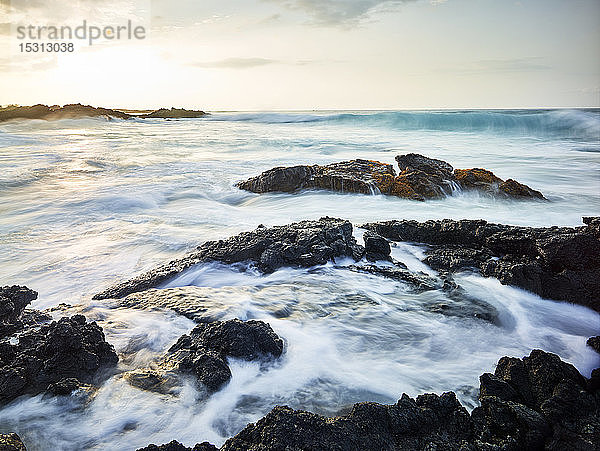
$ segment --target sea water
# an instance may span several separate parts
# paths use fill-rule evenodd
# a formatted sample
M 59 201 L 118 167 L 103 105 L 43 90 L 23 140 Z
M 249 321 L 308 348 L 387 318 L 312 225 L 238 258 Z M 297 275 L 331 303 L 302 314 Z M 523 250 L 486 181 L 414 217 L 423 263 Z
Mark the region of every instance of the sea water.
M 146 367 L 161 356 L 176 339 L 193 328 L 192 321 L 169 312 L 116 309 L 90 298 L 96 292 L 184 253 L 206 240 L 224 238 L 263 224 L 269 226 L 325 216 L 345 218 L 357 225 L 369 221 L 400 219 L 480 218 L 501 223 L 532 226 L 581 225 L 581 216 L 600 215 L 600 110 L 547 110 L 479 111 L 216 113 L 200 119 L 110 121 L 103 119 L 16 122 L 0 124 L 0 285 L 24 284 L 40 293 L 32 307 L 43 309 L 62 303 L 81 304 L 86 317 L 97 321 L 122 357 L 119 372 Z M 0 409 L 0 431 L 17 431 L 31 449 L 130 449 L 176 439 L 188 445 L 207 440 L 218 445 L 279 404 L 329 415 L 344 413 L 355 401 L 395 402 L 402 394 L 453 391 L 469 409 L 477 405 L 478 375 L 492 371 L 501 355 L 522 357 L 537 347 L 559 355 L 587 376 L 600 360 L 584 341 L 600 331 L 600 315 L 584 307 L 545 300 L 525 291 L 466 272 L 455 277 L 470 296 L 493 308 L 498 318 L 493 322 L 467 316 L 442 314 L 431 305 L 451 302 L 442 291 L 416 293 L 402 283 L 344 269 L 350 262 L 343 260 L 310 269 L 283 268 L 271 275 L 261 275 L 252 269 L 213 264 L 195 267 L 166 285 L 199 287 L 224 318 L 260 319 L 269 323 L 286 342 L 284 357 L 268 366 L 231 359 L 232 381 L 208 399 L 188 380 L 175 395 L 160 395 L 133 388 L 118 374 L 107 380 L 93 398 L 25 396 Z M 445 160 L 457 168 L 484 167 L 504 179 L 513 178 L 542 192 L 550 202 L 496 199 L 480 194 L 458 191 L 444 199 L 420 202 L 385 196 L 311 191 L 295 194 L 254 194 L 238 190 L 234 183 L 276 166 L 331 163 L 360 157 L 394 164 L 394 156 L 411 152 Z M 422 263 L 424 247 L 401 243 L 393 249 L 393 255 L 414 270 L 432 271 Z

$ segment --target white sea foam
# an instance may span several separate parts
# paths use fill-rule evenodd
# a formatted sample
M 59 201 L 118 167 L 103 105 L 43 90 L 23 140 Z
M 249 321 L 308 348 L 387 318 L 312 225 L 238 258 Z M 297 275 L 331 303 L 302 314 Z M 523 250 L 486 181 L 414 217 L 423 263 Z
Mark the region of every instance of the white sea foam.
M 80 120 L 0 124 L 0 284 L 23 284 L 41 292 L 33 307 L 44 308 L 63 302 L 87 304 L 84 314 L 98 321 L 123 357 L 119 371 L 143 367 L 159 357 L 178 337 L 192 328 L 192 322 L 172 313 L 109 308 L 102 303 L 89 304 L 92 293 L 192 249 L 205 240 L 218 239 L 264 224 L 273 225 L 328 215 L 347 218 L 357 225 L 375 220 L 398 219 L 481 218 L 496 222 L 535 226 L 580 224 L 582 216 L 600 212 L 598 111 L 474 112 L 288 113 L 216 114 L 207 119 L 163 122 Z M 25 397 L 0 410 L 0 429 L 20 432 L 30 449 L 130 449 L 177 439 L 189 445 L 206 439 L 218 444 L 280 403 L 332 415 L 358 401 L 394 402 L 400 395 L 454 390 L 466 405 L 474 407 L 479 374 L 492 369 L 502 355 L 524 356 L 536 347 L 556 353 L 587 375 L 600 361 L 585 344 L 586 337 L 599 333 L 600 315 L 582 307 L 548 301 L 526 292 L 469 273 L 455 279 L 474 298 L 499 314 L 495 324 L 468 315 L 470 302 L 448 299 L 441 290 L 416 294 L 405 284 L 343 269 L 348 260 L 309 269 L 284 268 L 265 277 L 247 266 L 197 265 L 164 286 L 200 285 L 210 306 L 228 317 L 266 319 L 286 341 L 286 353 L 272 366 L 231 360 L 233 378 L 227 386 L 206 401 L 192 383 L 171 397 L 144 392 L 128 385 L 117 373 L 86 406 L 75 398 Z M 543 192 L 551 202 L 518 202 L 465 192 L 423 203 L 391 197 L 319 192 L 256 195 L 238 190 L 233 183 L 275 166 L 312 163 L 322 164 L 354 158 L 367 158 L 393 163 L 395 154 L 415 152 L 445 160 L 457 167 L 486 167 L 502 178 L 514 178 Z M 414 271 L 434 272 L 421 262 L 424 247 L 401 243 L 391 249 L 393 256 Z M 441 315 L 432 305 L 450 303 L 459 316 Z M 363 230 L 354 229 L 359 242 Z

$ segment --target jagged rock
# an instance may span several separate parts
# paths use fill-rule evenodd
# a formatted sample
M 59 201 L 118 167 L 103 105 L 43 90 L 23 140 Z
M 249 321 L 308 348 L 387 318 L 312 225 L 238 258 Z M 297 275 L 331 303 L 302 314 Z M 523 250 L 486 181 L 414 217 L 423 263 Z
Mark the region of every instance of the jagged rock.
M 596 351 L 596 352 L 600 353 L 600 336 L 595 336 L 597 337 L 591 337 L 587 340 L 586 344 Z
M 348 256 L 360 261 L 365 249 L 357 243 L 352 234 L 352 224 L 347 221 L 331 218 L 322 218 L 317 221 L 303 221 L 284 226 L 279 226 L 270 228 L 260 227 L 251 232 L 245 232 L 225 240 L 207 242 L 198 247 L 196 251 L 180 259 L 171 262 L 95 295 L 93 299 L 120 298 L 132 293 L 152 288 L 174 277 L 195 264 L 216 261 L 225 263 L 252 262 L 262 271 L 268 273 L 284 266 L 292 266 L 307 267 L 324 264 L 336 257 Z
M 112 346 L 106 342 L 102 330 L 95 322 L 87 323 L 83 315 L 76 315 L 70 318 L 64 317 L 59 320 L 40 327 L 26 330 L 19 335 L 17 342 L 0 341 L 0 402 L 5 403 L 23 394 L 37 394 L 47 389 L 50 384 L 54 384 L 66 378 L 75 378 L 84 383 L 93 383 L 97 377 L 102 377 L 101 370 L 115 366 L 118 358 Z
M 391 165 L 375 161 L 358 159 L 323 166 L 315 165 L 302 165 L 290 167 L 276 167 L 257 176 L 237 184 L 238 188 L 257 193 L 276 192 L 294 192 L 305 189 L 323 189 L 332 191 L 371 194 L 380 193 L 420 201 L 451 195 L 455 187 L 481 190 L 490 194 L 519 198 L 543 198 L 542 194 L 512 179 L 504 181 L 497 177 L 492 172 L 482 169 L 454 170 L 452 166 L 444 161 L 430 158 L 417 154 L 398 155 L 396 159 L 401 173 L 397 174 Z
M 471 435 L 469 414 L 460 404 L 453 393 L 446 393 L 440 396 L 432 394 L 420 395 L 415 401 L 404 394 L 396 405 L 386 406 L 375 403 L 365 403 L 355 404 L 351 412 L 345 417 L 327 418 L 307 412 L 293 410 L 288 407 L 275 407 L 270 413 L 255 424 L 251 424 L 223 445 L 221 451 L 296 450 L 362 450 L 439 449 L 458 450 L 467 445 Z
M 195 445 L 194 448 L 189 448 L 174 440 L 169 443 L 158 446 L 153 444 L 152 444 L 144 448 L 141 448 L 136 451 L 218 451 L 218 448 L 211 444 L 207 442 L 200 443 Z
M 427 251 L 426 263 L 439 270 L 456 271 L 468 268 L 478 268 L 483 276 L 496 277 L 501 283 L 526 289 L 546 298 L 577 303 L 600 312 L 600 300 L 597 295 L 600 290 L 600 235 L 598 218 L 587 218 L 587 226 L 573 228 L 565 227 L 537 228 L 512 226 L 488 223 L 482 220 L 450 220 L 418 222 L 414 221 L 389 221 L 367 224 L 363 227 L 393 241 L 406 241 L 436 245 Z
M 391 251 L 391 248 L 388 241 L 384 238 L 377 234 L 370 231 L 366 231 L 363 236 L 363 238 L 365 245 L 365 255 L 368 260 L 374 262 L 380 260 L 385 260 L 390 261 L 391 259 L 390 255 Z
M 11 433 L 9 434 L 0 434 L 0 451 L 27 451 L 25 446 L 19 436 L 15 433 Z
M 561 449 L 596 450 L 600 439 L 600 391 L 596 388 L 586 388 L 585 379 L 570 365 L 561 361 L 558 356 L 535 349 L 529 356 L 522 359 L 503 357 L 499 362 L 494 375 L 488 373 L 481 376 L 480 399 L 481 405 L 473 410 L 471 415 L 461 406 L 453 392 L 421 395 L 413 399 L 404 394 L 395 405 L 386 405 L 370 402 L 355 404 L 348 415 L 329 418 L 279 405 L 257 422 L 246 426 L 240 433 L 226 441 L 220 451 L 274 451 L 305 450 L 373 451 L 428 450 L 474 450 L 491 451 Z M 147 447 L 147 451 L 163 449 L 186 450 L 190 448 L 169 448 Z M 172 441 L 168 446 L 183 446 Z
M 161 108 L 150 113 L 141 115 L 138 117 L 145 118 L 197 118 L 206 116 L 208 114 L 206 112 L 197 110 L 191 110 L 172 108 L 171 109 Z
M 26 306 L 38 297 L 38 293 L 25 287 L 19 286 L 5 286 L 0 288 L 0 339 L 12 334 L 24 327 L 22 316 Z
M 86 384 L 81 384 L 77 378 L 64 378 L 56 382 L 51 384 L 47 387 L 47 391 L 55 395 L 68 395 L 72 393 L 72 392 L 81 388 L 86 387 Z
M 533 350 L 529 356 L 522 359 L 504 357 L 499 360 L 494 376 L 486 374 L 481 377 L 480 398 L 482 406 L 473 410 L 473 417 L 482 437 L 495 432 L 502 440 L 491 440 L 497 444 L 510 435 L 516 442 L 517 448 L 540 449 L 545 442 L 545 449 L 572 449 L 593 450 L 600 441 L 600 394 L 597 387 L 589 389 L 588 383 L 573 366 L 562 361 L 558 356 L 539 350 Z
M 283 349 L 283 342 L 266 322 L 252 320 L 244 322 L 234 319 L 223 322 L 219 321 L 198 324 L 189 334 L 182 335 L 168 351 L 162 363 L 154 370 L 140 370 L 128 373 L 125 377 L 132 385 L 145 390 L 167 393 L 176 385 L 173 370 L 180 373 L 191 374 L 211 392 L 217 391 L 231 379 L 231 373 L 227 363 L 227 357 L 239 358 L 249 361 L 266 361 L 281 356 Z

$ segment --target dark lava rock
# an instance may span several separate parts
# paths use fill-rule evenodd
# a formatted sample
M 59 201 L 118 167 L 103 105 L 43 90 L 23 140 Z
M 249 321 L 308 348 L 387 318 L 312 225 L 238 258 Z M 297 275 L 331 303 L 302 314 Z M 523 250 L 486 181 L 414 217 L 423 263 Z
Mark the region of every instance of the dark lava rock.
M 453 393 L 446 393 L 440 396 L 434 394 L 422 395 L 414 400 L 405 395 L 394 405 L 387 406 L 374 403 L 365 403 L 355 404 L 351 412 L 343 417 L 329 418 L 303 411 L 295 411 L 288 407 L 275 407 L 270 413 L 255 424 L 251 424 L 223 445 L 221 451 L 344 450 L 360 450 L 443 449 L 454 450 L 465 449 L 471 437 L 471 423 L 468 412 L 460 404 Z
M 553 354 L 534 349 L 529 356 L 522 359 L 504 357 L 499 361 L 495 374 L 481 375 L 480 404 L 470 415 L 458 401 L 453 392 L 421 395 L 413 399 L 404 394 L 395 405 L 386 405 L 370 402 L 355 404 L 348 415 L 329 418 L 279 405 L 256 423 L 250 424 L 221 447 L 221 451 L 249 451 L 338 450 L 342 451 L 459 450 L 504 451 L 515 450 L 597 450 L 600 443 L 600 392 L 598 388 L 586 388 L 586 382 L 576 369 Z M 175 442 L 170 442 L 171 448 L 148 447 L 144 450 L 190 450 Z
M 12 334 L 24 327 L 22 316 L 26 306 L 38 297 L 38 293 L 25 287 L 19 286 L 5 286 L 0 288 L 0 339 Z
M 600 311 L 600 255 L 600 218 L 587 218 L 587 226 L 573 228 L 565 227 L 537 228 L 513 226 L 489 223 L 482 220 L 450 220 L 418 222 L 414 221 L 390 221 L 368 224 L 363 227 L 391 240 L 424 243 L 434 245 L 427 253 L 426 263 L 439 270 L 456 271 L 468 268 L 478 268 L 483 276 L 497 277 L 501 283 L 526 289 L 546 298 L 577 303 Z
M 56 382 L 51 384 L 47 387 L 47 391 L 55 395 L 61 395 L 65 396 L 70 394 L 74 391 L 86 386 L 87 385 L 81 383 L 77 378 L 64 378 Z
M 189 448 L 174 440 L 169 443 L 158 446 L 153 444 L 152 444 L 144 448 L 141 448 L 136 451 L 218 451 L 218 448 L 211 444 L 207 442 L 200 443 L 195 445 L 194 448 Z
M 250 320 L 245 322 L 237 319 L 222 322 L 218 321 L 199 325 L 192 330 L 189 335 L 183 335 L 168 351 L 168 360 L 176 365 L 181 372 L 194 374 L 198 380 L 204 384 L 210 392 L 217 390 L 232 377 L 226 361 L 227 356 L 252 361 L 279 357 L 283 351 L 283 341 L 279 338 L 268 324 L 261 321 Z
M 375 161 L 357 159 L 323 166 L 315 165 L 304 165 L 289 167 L 278 167 L 264 172 L 258 176 L 242 182 L 236 185 L 241 189 L 257 193 L 276 192 L 293 192 L 304 189 L 324 189 L 333 191 L 372 194 L 379 192 L 379 181 L 381 177 L 386 176 L 395 177 L 395 171 L 391 165 Z
M 596 352 L 600 353 L 600 336 L 595 336 L 597 337 L 591 337 L 587 340 L 586 344 L 596 351 Z
M 391 261 L 390 252 L 391 254 L 391 248 L 388 240 L 375 233 L 370 231 L 366 231 L 363 236 L 363 238 L 365 245 L 365 255 L 368 260 L 374 262 L 380 260 L 384 260 Z
M 0 434 L 0 451 L 26 451 L 26 448 L 19 436 L 15 433 L 11 433 L 9 434 Z
M 197 118 L 206 116 L 208 114 L 206 112 L 197 110 L 191 110 L 171 108 L 171 109 L 162 108 L 147 114 L 140 115 L 139 117 L 144 118 Z
M 17 344 L 10 341 L 0 341 L 0 402 L 5 403 L 23 394 L 37 394 L 47 389 L 50 384 L 54 384 L 66 378 L 75 378 L 84 383 L 93 383 L 96 378 L 102 377 L 101 370 L 115 366 L 118 358 L 112 346 L 106 342 L 102 330 L 95 322 L 87 323 L 83 315 L 76 315 L 70 318 L 64 317 L 59 320 L 37 328 L 24 330 L 18 337 Z
M 294 192 L 305 189 L 323 189 L 331 191 L 370 194 L 385 194 L 420 201 L 451 195 L 455 188 L 476 189 L 498 196 L 518 198 L 543 198 L 541 193 L 511 179 L 504 181 L 497 177 L 492 172 L 482 169 L 454 170 L 451 165 L 441 160 L 430 158 L 412 153 L 395 157 L 401 172 L 398 176 L 391 165 L 376 161 L 359 159 L 322 166 L 316 165 L 302 165 L 290 167 L 276 167 L 257 176 L 237 184 L 238 188 L 257 193 L 276 192 Z
M 476 408 L 472 414 L 474 420 L 476 432 L 481 440 L 511 449 L 570 449 L 595 450 L 600 443 L 600 392 L 597 387 L 590 389 L 586 380 L 573 366 L 562 361 L 558 356 L 539 350 L 533 350 L 529 356 L 522 359 L 504 357 L 499 361 L 494 375 L 484 374 L 480 379 L 481 383 L 480 392 L 481 407 Z
M 347 221 L 331 218 L 322 218 L 317 221 L 303 221 L 284 226 L 278 226 L 270 228 L 260 227 L 251 232 L 245 232 L 225 240 L 207 242 L 198 247 L 196 251 L 182 258 L 171 262 L 95 295 L 93 299 L 119 298 L 154 287 L 170 279 L 196 264 L 212 261 L 219 261 L 225 263 L 252 262 L 265 273 L 270 273 L 283 266 L 307 267 L 324 264 L 336 257 L 348 256 L 360 261 L 365 249 L 357 243 L 352 234 L 352 224 Z

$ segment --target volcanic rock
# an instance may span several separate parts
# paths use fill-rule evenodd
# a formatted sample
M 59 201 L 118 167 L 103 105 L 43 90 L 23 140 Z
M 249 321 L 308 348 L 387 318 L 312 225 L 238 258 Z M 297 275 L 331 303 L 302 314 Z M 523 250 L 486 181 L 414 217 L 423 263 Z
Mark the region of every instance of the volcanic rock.
M 9 434 L 0 434 L 0 451 L 27 451 L 25 446 L 19 436 L 15 433 L 11 433 Z
M 237 319 L 227 321 L 199 324 L 188 335 L 184 335 L 169 349 L 167 360 L 178 368 L 182 373 L 191 373 L 212 392 L 217 390 L 232 377 L 226 360 L 227 356 L 252 361 L 275 358 L 279 357 L 283 351 L 283 341 L 279 338 L 268 324 L 261 321 L 252 320 L 244 322 Z
M 357 243 L 352 234 L 352 224 L 347 221 L 326 217 L 316 221 L 303 221 L 288 225 L 269 228 L 260 227 L 251 232 L 245 232 L 225 240 L 205 242 L 189 255 L 157 268 L 95 295 L 94 299 L 120 298 L 136 292 L 152 288 L 170 279 L 196 264 L 217 261 L 225 263 L 250 262 L 267 274 L 283 266 L 307 267 L 324 264 L 336 257 L 348 256 L 360 261 L 365 249 Z
M 315 165 L 304 165 L 289 167 L 276 167 L 257 176 L 237 184 L 238 188 L 257 193 L 276 192 L 292 193 L 305 189 L 322 189 L 331 191 L 370 194 L 385 194 L 420 201 L 451 195 L 456 188 L 475 189 L 494 195 L 518 198 L 543 198 L 542 194 L 512 179 L 505 181 L 495 176 L 492 172 L 479 168 L 462 170 L 456 169 L 446 162 L 412 153 L 395 157 L 401 172 L 397 175 L 392 166 L 378 161 L 357 159 L 323 166 Z
M 79 382 L 92 383 L 104 376 L 101 370 L 116 366 L 118 358 L 112 346 L 106 342 L 102 330 L 95 322 L 87 323 L 83 315 L 76 315 L 70 318 L 64 317 L 57 321 L 39 327 L 24 330 L 15 341 L 0 341 L 0 403 L 6 403 L 23 394 L 35 394 L 43 392 L 52 384 L 62 381 L 66 378 L 76 378 Z
M 439 270 L 456 271 L 471 268 L 478 268 L 482 275 L 496 277 L 503 284 L 516 286 L 533 292 L 545 298 L 578 303 L 600 312 L 600 300 L 597 295 L 600 291 L 600 234 L 598 226 L 600 218 L 587 218 L 588 224 L 584 227 L 571 228 L 567 227 L 535 228 L 495 224 L 480 220 L 450 220 L 418 222 L 414 221 L 389 221 L 367 224 L 363 227 L 393 241 L 407 241 L 434 245 L 427 253 L 426 263 Z

